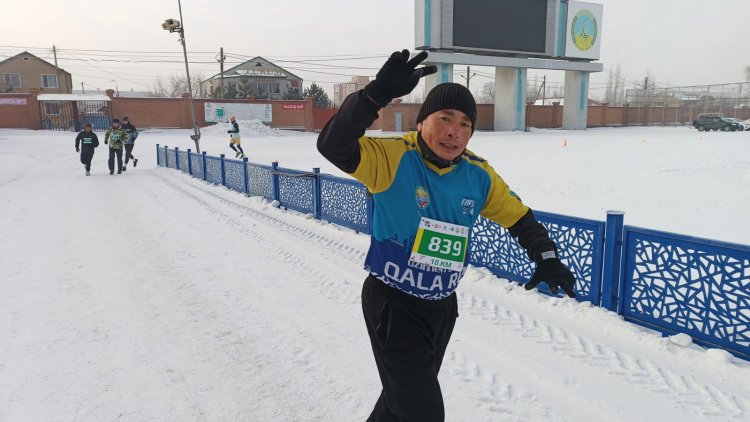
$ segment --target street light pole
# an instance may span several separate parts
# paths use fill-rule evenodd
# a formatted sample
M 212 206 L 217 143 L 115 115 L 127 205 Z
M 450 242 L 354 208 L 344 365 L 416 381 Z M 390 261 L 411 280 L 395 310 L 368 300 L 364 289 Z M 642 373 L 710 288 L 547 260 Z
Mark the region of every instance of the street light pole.
M 201 138 L 200 130 L 197 124 L 193 99 L 193 95 L 188 63 L 184 30 L 184 27 L 181 22 L 183 20 L 180 0 L 178 0 L 178 5 L 180 17 L 180 21 L 176 21 L 172 19 L 167 19 L 164 24 L 162 24 L 163 29 L 167 30 L 170 32 L 178 32 L 180 37 L 178 41 L 182 44 L 186 69 L 188 93 L 190 100 L 190 107 L 194 130 L 194 134 L 190 136 L 195 143 L 197 153 L 200 153 L 199 139 Z

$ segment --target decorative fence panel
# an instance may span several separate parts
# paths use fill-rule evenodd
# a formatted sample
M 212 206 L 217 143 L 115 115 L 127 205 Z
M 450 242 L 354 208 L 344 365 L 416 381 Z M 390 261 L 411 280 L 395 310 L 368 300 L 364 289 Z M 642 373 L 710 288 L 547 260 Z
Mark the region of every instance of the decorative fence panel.
M 576 277 L 576 292 L 578 300 L 587 300 L 595 304 L 599 304 L 604 234 L 605 223 L 535 211 L 538 220 L 544 224 L 557 245 L 560 259 L 569 267 Z M 524 250 L 506 229 L 487 219 L 480 217 L 472 232 L 469 254 L 469 260 L 473 265 L 485 267 L 497 275 L 516 281 L 525 283 L 530 279 L 535 268 Z M 539 284 L 539 289 L 549 294 L 546 284 Z
M 248 179 L 249 195 L 254 196 L 260 196 L 270 200 L 274 200 L 273 177 L 273 168 L 270 166 L 247 163 L 248 173 Z
M 297 170 L 282 168 L 277 168 L 275 173 L 278 177 L 279 193 L 279 201 L 281 206 L 301 212 L 315 214 L 315 204 L 314 179 L 316 175 L 312 173 Z
M 621 276 L 621 313 L 628 320 L 667 333 L 687 333 L 698 343 L 708 346 L 725 348 L 748 359 L 750 355 L 750 247 L 625 226 L 624 243 L 624 267 Z
M 229 159 L 224 159 L 225 183 L 226 187 L 239 192 L 245 193 L 245 163 L 244 161 Z
M 191 158 L 190 163 L 191 170 L 190 173 L 195 177 L 203 179 L 203 158 L 202 154 L 190 153 Z
M 166 167 L 171 168 L 176 168 L 177 162 L 177 151 L 175 150 L 171 150 L 167 149 L 166 151 L 165 149 L 166 158 L 165 156 Z
M 206 156 L 206 181 L 213 184 L 222 184 L 222 173 L 221 158 L 217 157 L 210 156 Z
M 328 175 L 320 175 L 320 196 L 321 200 L 320 213 L 320 218 L 364 233 L 371 233 L 371 209 L 369 205 L 370 198 L 365 186 L 354 180 L 341 178 Z
M 157 146 L 157 163 L 159 166 L 168 167 L 166 163 L 167 150 L 165 146 L 165 148 L 158 148 Z
M 178 151 L 179 168 L 182 172 L 187 173 L 190 171 L 188 157 L 188 152 L 186 151 Z
M 540 212 L 534 212 L 557 245 L 560 258 L 576 276 L 577 301 L 588 301 L 619 313 L 629 321 L 670 335 L 678 332 L 687 333 L 699 344 L 710 347 L 720 347 L 750 361 L 750 246 L 732 244 L 674 234 L 624 226 L 622 212 L 609 211 L 604 222 Z M 159 166 L 189 171 L 195 177 L 250 195 L 279 201 L 280 206 L 313 215 L 317 218 L 365 233 L 371 233 L 373 202 L 365 186 L 355 180 L 320 174 L 318 169 L 310 172 L 256 164 L 199 154 L 190 154 L 189 166 L 186 152 L 161 148 L 157 144 L 157 161 Z M 524 251 L 505 229 L 481 216 L 472 231 L 467 258 L 471 264 L 485 268 L 502 277 L 524 283 L 532 276 L 535 267 Z M 538 287 L 548 293 L 546 283 Z

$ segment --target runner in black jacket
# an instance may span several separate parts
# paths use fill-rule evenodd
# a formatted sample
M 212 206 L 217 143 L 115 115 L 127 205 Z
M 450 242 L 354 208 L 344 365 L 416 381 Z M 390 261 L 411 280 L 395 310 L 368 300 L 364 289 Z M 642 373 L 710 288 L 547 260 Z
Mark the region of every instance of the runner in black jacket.
M 93 131 L 91 124 L 87 123 L 83 131 L 78 134 L 75 141 L 75 145 L 76 151 L 81 153 L 80 159 L 82 164 L 85 166 L 86 176 L 90 175 L 91 162 L 94 154 L 94 150 L 99 144 L 98 137 Z
M 378 118 L 378 111 L 396 98 L 409 94 L 422 76 L 436 72 L 435 66 L 416 67 L 428 56 L 425 51 L 410 60 L 408 50 L 393 53 L 372 82 L 363 89 L 348 96 L 319 135 L 317 148 L 330 162 L 364 183 L 375 199 L 370 248 L 364 264 L 370 275 L 365 280 L 361 296 L 364 318 L 383 389 L 368 421 L 444 421 L 445 413 L 438 375 L 458 314 L 455 291 L 466 268 L 468 259 L 466 252 L 473 226 L 480 214 L 506 228 L 537 265 L 526 290 L 544 281 L 555 294 L 561 288 L 570 298 L 575 296 L 575 278 L 557 256 L 557 247 L 542 224 L 486 161 L 466 148 L 476 126 L 477 110 L 474 98 L 464 86 L 452 83 L 439 84 L 427 95 L 417 117 L 417 131 L 388 138 L 365 137 L 365 130 Z

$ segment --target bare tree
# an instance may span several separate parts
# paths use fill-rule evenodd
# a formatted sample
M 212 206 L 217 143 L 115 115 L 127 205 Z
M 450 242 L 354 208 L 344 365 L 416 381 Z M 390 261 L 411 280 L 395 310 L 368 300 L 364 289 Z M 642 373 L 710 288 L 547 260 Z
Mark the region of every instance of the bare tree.
M 485 83 L 482 87 L 481 91 L 481 95 L 479 97 L 480 103 L 487 104 L 493 104 L 495 97 L 495 81 L 490 81 Z
M 178 97 L 188 92 L 187 76 L 183 75 L 173 74 L 166 80 L 159 77 L 150 85 L 147 92 L 149 96 L 156 97 Z M 197 73 L 192 78 L 193 80 L 191 84 L 194 98 L 201 98 L 200 81 L 204 78 L 202 73 Z
M 609 74 L 604 101 L 614 106 L 623 104 L 625 90 L 624 88 L 625 82 L 621 75 L 622 71 L 622 67 L 619 63 L 615 68 L 615 72 L 609 72 Z

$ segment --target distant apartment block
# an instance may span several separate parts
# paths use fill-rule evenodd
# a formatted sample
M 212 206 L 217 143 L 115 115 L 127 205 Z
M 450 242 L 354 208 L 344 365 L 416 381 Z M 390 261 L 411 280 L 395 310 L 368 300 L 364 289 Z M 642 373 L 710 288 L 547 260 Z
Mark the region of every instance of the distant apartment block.
M 367 76 L 353 76 L 351 82 L 347 82 L 334 84 L 334 96 L 333 101 L 335 107 L 339 107 L 343 102 L 346 97 L 352 93 L 362 89 L 370 82 L 370 78 Z

